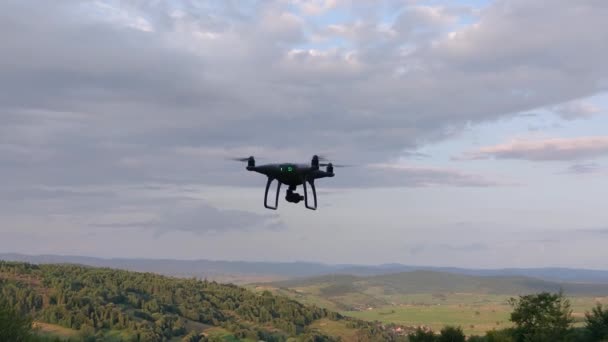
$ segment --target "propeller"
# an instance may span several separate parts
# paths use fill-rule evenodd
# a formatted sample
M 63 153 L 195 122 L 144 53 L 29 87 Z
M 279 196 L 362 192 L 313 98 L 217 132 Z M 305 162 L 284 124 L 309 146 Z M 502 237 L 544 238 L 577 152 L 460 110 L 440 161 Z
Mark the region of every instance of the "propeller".
M 333 162 L 329 162 L 329 159 L 324 155 L 316 155 L 319 161 L 325 161 L 325 163 L 319 163 L 319 167 L 325 167 L 330 165 L 330 163 L 332 167 L 344 168 L 345 167 L 352 167 L 355 165 L 336 164 L 331 163 Z
M 250 158 L 251 157 L 238 158 L 238 157 L 236 158 L 228 158 L 228 160 L 238 161 L 243 162 L 247 162 Z
M 329 158 L 324 155 L 317 155 L 319 161 L 326 161 L 326 163 L 319 163 L 319 165 L 320 167 L 327 166 L 331 163 L 333 167 L 351 167 L 355 165 L 332 164 L 334 163 L 329 162 Z
M 342 168 L 347 167 L 353 167 L 354 165 L 335 164 L 331 163 L 320 163 L 319 166 L 327 166 L 331 164 L 334 167 Z
M 247 162 L 247 170 L 250 170 L 250 168 L 254 168 L 255 166 L 255 160 L 253 156 L 249 156 L 251 157 L 245 157 L 227 158 L 230 160 L 241 162 Z

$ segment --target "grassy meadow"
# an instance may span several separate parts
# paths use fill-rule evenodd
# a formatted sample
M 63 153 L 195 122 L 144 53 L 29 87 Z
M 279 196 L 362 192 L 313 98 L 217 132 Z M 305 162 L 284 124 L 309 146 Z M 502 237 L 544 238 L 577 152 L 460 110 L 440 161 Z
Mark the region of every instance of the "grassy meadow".
M 54 324 L 46 323 L 42 322 L 34 321 L 32 325 L 37 334 L 42 336 L 53 337 L 58 337 L 62 339 L 67 339 L 72 338 L 76 339 L 79 335 L 78 331 L 64 327 Z
M 390 290 L 373 282 L 365 282 L 336 278 L 331 281 L 292 283 L 293 287 L 278 286 L 270 284 L 259 284 L 253 287 L 256 291 L 269 290 L 277 294 L 289 296 L 305 304 L 315 305 L 337 311 L 344 315 L 370 321 L 378 321 L 388 323 L 395 323 L 406 326 L 427 326 L 437 331 L 446 325 L 461 326 L 467 335 L 481 335 L 490 330 L 506 328 L 512 324 L 509 320 L 512 309 L 507 302 L 509 298 L 518 296 L 518 291 L 513 290 L 511 294 L 496 294 L 485 291 L 478 293 L 452 292 L 448 291 L 425 293 L 418 287 L 409 295 L 406 290 Z M 566 293 L 571 303 L 575 325 L 581 325 L 585 312 L 590 310 L 597 303 L 608 304 L 608 296 L 580 295 L 570 296 Z M 508 283 L 503 285 L 508 291 Z

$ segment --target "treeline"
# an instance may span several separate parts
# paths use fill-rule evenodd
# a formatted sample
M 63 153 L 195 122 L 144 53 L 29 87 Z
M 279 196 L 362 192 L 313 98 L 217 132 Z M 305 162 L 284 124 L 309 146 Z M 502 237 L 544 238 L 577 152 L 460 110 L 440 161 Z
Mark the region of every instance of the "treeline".
M 149 273 L 138 273 L 118 270 L 70 265 L 39 265 L 0 261 L 0 298 L 9 309 L 33 319 L 80 331 L 83 341 L 101 339 L 110 331 L 120 331 L 124 341 L 167 341 L 180 336 L 184 341 L 195 342 L 209 340 L 204 334 L 197 333 L 206 325 L 226 328 L 238 338 L 269 341 L 286 341 L 290 336 L 302 341 L 333 341 L 337 339 L 324 335 L 309 326 L 318 319 L 343 320 L 347 319 L 337 313 L 313 306 L 306 306 L 286 297 L 276 296 L 268 292 L 257 294 L 237 286 L 193 279 L 177 279 Z M 366 322 L 348 319 L 349 323 L 359 328 L 362 339 L 384 341 L 396 341 L 396 337 Z
M 505 329 L 488 331 L 484 336 L 470 336 L 467 340 L 460 327 L 446 327 L 438 334 L 428 330 L 419 329 L 409 337 L 410 342 L 462 342 L 466 341 L 473 342 L 595 342 L 608 341 L 608 309 L 599 304 L 586 313 L 583 327 L 573 327 L 573 319 L 569 300 L 564 297 L 563 293 L 557 293 L 541 292 L 541 293 L 511 298 L 509 303 L 514 307 L 509 319 L 513 322 L 513 327 Z

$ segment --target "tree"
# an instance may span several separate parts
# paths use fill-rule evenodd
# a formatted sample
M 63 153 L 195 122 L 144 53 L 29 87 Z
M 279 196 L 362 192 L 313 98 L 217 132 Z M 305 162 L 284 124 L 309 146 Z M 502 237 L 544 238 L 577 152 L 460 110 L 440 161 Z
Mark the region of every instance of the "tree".
M 514 308 L 510 320 L 515 323 L 514 337 L 517 342 L 524 342 L 563 341 L 568 332 L 573 321 L 569 302 L 561 292 L 554 294 L 547 292 L 542 292 L 538 294 L 520 296 L 519 299 L 512 298 L 508 301 Z
M 29 341 L 32 336 L 32 321 L 30 317 L 23 315 L 4 301 L 0 301 L 0 341 L 5 341 L 20 342 Z
M 414 334 L 409 335 L 409 341 L 412 342 L 435 342 L 437 337 L 436 336 L 432 330 L 426 330 L 419 327 L 418 327 L 414 333 Z
M 202 336 L 193 331 L 194 332 L 190 332 L 189 334 L 182 338 L 181 342 L 198 342 L 201 340 Z
M 441 330 L 439 338 L 436 340 L 439 342 L 465 342 L 465 336 L 461 328 L 460 327 L 446 326 Z
M 608 310 L 605 310 L 602 305 L 598 303 L 596 307 L 592 309 L 592 313 L 586 312 L 585 317 L 586 323 L 585 327 L 590 337 L 591 341 L 597 341 L 608 340 Z
M 87 325 L 83 325 L 81 326 L 80 327 L 79 334 L 81 339 L 86 342 L 92 341 L 92 342 L 96 341 L 95 330 L 93 327 Z
M 485 337 L 487 342 L 514 342 L 513 335 L 513 330 L 509 328 L 510 329 L 497 330 L 493 330 L 486 332 L 486 336 Z

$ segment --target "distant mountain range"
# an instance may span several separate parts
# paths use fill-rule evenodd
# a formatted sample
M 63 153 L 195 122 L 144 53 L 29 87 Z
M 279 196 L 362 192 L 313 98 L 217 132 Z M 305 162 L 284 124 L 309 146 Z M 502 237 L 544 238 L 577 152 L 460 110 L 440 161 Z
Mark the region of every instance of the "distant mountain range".
M 494 269 L 473 269 L 449 267 L 416 266 L 397 264 L 369 265 L 356 265 L 348 264 L 334 265 L 306 262 L 256 262 L 234 261 L 192 260 L 158 259 L 100 258 L 78 256 L 46 255 L 30 255 L 11 253 L 0 253 L 0 260 L 18 261 L 39 264 L 59 264 L 64 263 L 85 265 L 97 267 L 106 267 L 143 272 L 151 272 L 171 276 L 205 278 L 212 280 L 232 282 L 241 284 L 248 283 L 312 277 L 335 274 L 358 276 L 374 276 L 416 271 L 432 271 L 471 276 L 488 277 L 506 276 L 535 278 L 547 281 L 577 283 L 600 284 L 608 284 L 608 271 L 602 270 L 577 269 L 569 268 L 516 268 Z

